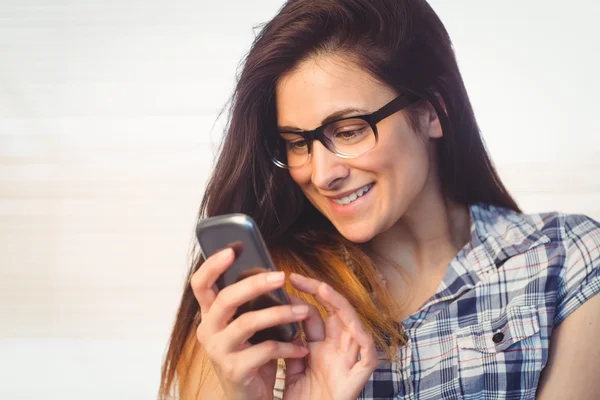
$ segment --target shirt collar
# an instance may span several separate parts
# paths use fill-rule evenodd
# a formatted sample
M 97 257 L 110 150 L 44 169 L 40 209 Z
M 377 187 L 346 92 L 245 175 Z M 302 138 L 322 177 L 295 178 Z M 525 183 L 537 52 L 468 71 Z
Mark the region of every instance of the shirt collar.
M 423 305 L 419 311 L 408 318 L 405 322 L 415 322 L 444 307 L 445 302 L 456 298 L 464 292 L 473 288 L 482 281 L 488 281 L 490 277 L 504 262 L 510 258 L 523 253 L 539 245 L 549 242 L 551 240 L 537 228 L 535 218 L 512 210 L 480 203 L 470 205 L 471 231 L 471 241 L 463 247 L 449 265 L 444 277 L 433 297 Z
M 472 265 L 476 265 L 476 270 L 480 275 L 495 270 L 510 258 L 523 253 L 542 244 L 547 243 L 551 240 L 539 230 L 533 217 L 511 210 L 499 207 L 478 203 L 470 206 L 471 224 L 471 250 L 466 256 Z

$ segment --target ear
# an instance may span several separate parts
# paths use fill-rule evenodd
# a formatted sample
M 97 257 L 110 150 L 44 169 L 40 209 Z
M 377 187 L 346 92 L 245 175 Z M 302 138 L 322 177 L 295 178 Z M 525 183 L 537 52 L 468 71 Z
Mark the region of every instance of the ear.
M 427 102 L 427 111 L 426 115 L 427 119 L 426 122 L 428 137 L 432 139 L 438 139 L 443 137 L 443 132 L 441 124 L 438 113 L 431 103 Z M 438 102 L 444 113 L 448 114 L 446 108 L 443 98 L 439 94 L 435 94 Z

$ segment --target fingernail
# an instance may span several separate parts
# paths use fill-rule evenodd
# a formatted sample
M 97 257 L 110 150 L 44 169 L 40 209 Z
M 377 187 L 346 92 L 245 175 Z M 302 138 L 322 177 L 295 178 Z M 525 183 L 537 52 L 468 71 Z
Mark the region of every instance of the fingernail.
M 332 289 L 328 284 L 324 283 L 322 283 L 322 292 L 323 290 L 324 294 L 329 295 L 332 293 Z
M 232 253 L 232 249 L 231 248 L 227 248 L 227 249 L 221 251 L 218 256 L 219 261 L 223 261 L 227 259 L 231 256 Z
M 304 315 L 308 313 L 309 309 L 308 305 L 296 305 L 292 306 L 292 312 L 297 315 Z
M 266 281 L 272 283 L 279 282 L 283 281 L 285 277 L 285 273 L 282 271 L 278 271 L 280 272 L 272 272 L 267 274 Z

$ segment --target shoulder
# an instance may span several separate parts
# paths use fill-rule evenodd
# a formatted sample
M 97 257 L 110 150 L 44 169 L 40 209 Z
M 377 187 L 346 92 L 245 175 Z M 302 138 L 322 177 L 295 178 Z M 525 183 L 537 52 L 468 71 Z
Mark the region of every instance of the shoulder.
M 599 252 L 600 244 L 600 223 L 586 215 L 580 214 L 572 214 L 560 212 L 524 213 L 499 207 L 483 204 L 472 205 L 472 216 L 480 226 L 483 222 L 489 234 L 502 234 L 511 233 L 511 239 L 515 239 L 515 232 L 519 231 L 524 236 L 531 236 L 540 237 L 549 245 L 566 248 L 568 254 L 574 254 L 585 250 L 589 253 Z
M 588 377 L 600 372 L 599 366 L 595 358 L 585 356 L 592 354 L 600 354 L 600 348 L 595 340 L 600 323 L 599 313 L 600 309 L 600 237 L 600 223 L 586 215 L 560 213 L 533 214 L 532 220 L 540 222 L 538 227 L 550 240 L 549 244 L 556 246 L 560 249 L 563 255 L 561 263 L 557 265 L 557 278 L 555 312 L 553 321 L 554 329 L 551 335 L 549 358 L 540 380 L 538 395 L 539 399 L 555 399 L 570 395 L 574 398 L 591 398 L 600 386 L 596 381 L 587 379 L 581 375 L 580 371 L 589 371 Z
M 586 215 L 580 214 L 571 214 L 556 212 L 551 213 L 529 214 L 523 214 L 523 218 L 530 222 L 543 235 L 548 238 L 548 244 L 560 249 L 563 255 L 563 274 L 574 273 L 576 274 L 585 271 L 591 272 L 600 268 L 600 223 Z
M 545 289 L 555 291 L 555 307 L 554 326 L 558 325 L 583 304 L 600 292 L 600 223 L 586 215 L 554 212 L 527 214 L 503 210 L 504 215 L 516 224 L 520 224 L 523 231 L 525 225 L 536 235 L 543 239 L 540 243 L 544 245 L 532 257 L 536 258 L 538 263 L 546 265 L 545 274 L 548 280 Z
M 557 212 L 549 212 L 551 213 L 527 214 L 521 214 L 523 218 L 530 222 L 553 242 L 562 244 L 566 247 L 572 247 L 582 243 L 585 245 L 595 245 L 597 251 L 600 244 L 600 223 L 586 215 L 580 214 L 572 214 Z
M 516 270 L 519 266 L 519 275 L 537 283 L 539 293 L 551 291 L 556 295 L 557 317 L 554 323 L 559 323 L 576 308 L 592 296 L 600 291 L 600 223 L 586 215 L 557 212 L 533 213 L 528 214 L 499 207 L 483 204 L 476 204 L 471 207 L 473 227 L 476 233 L 474 237 L 484 246 L 485 252 L 502 271 L 501 264 L 507 269 Z

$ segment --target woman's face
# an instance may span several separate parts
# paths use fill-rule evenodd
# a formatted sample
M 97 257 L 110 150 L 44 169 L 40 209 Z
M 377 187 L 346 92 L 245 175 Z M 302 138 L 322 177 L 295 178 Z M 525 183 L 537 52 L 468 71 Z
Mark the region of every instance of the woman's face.
M 377 124 L 379 142 L 372 150 L 357 158 L 349 159 L 340 158 L 328 150 L 318 140 L 313 143 L 311 159 L 305 166 L 290 169 L 291 176 L 314 206 L 329 219 L 341 234 L 349 240 L 360 243 L 366 242 L 393 226 L 407 212 L 423 191 L 430 172 L 430 142 L 428 138 L 441 136 L 441 130 L 428 123 L 429 116 L 419 134 L 410 128 L 405 111 L 400 111 L 386 118 Z M 321 125 L 323 120 L 332 114 L 345 109 L 361 110 L 344 116 L 359 115 L 374 112 L 395 98 L 397 94 L 394 90 L 376 81 L 371 75 L 338 55 L 306 60 L 279 81 L 276 90 L 278 127 L 293 127 L 299 130 L 311 130 Z M 346 205 L 349 199 L 339 200 L 358 191 L 356 199 Z

